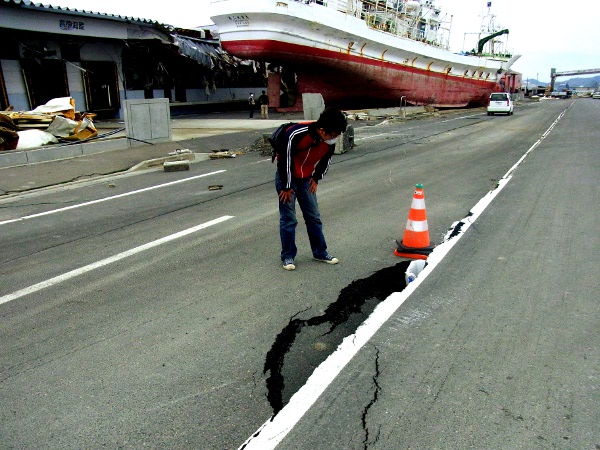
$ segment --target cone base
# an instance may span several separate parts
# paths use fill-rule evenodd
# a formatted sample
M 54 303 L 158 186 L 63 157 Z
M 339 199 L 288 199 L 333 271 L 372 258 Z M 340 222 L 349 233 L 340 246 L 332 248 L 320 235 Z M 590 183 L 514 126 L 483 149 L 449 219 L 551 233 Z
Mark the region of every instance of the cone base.
M 428 256 L 429 255 L 402 253 L 395 249 L 394 251 L 394 255 L 400 257 L 408 258 L 410 259 L 427 260 Z
M 394 250 L 394 255 L 399 257 L 403 257 L 413 259 L 427 260 L 428 256 L 433 250 L 435 246 L 431 246 L 418 248 L 408 247 L 404 246 L 402 243 L 398 243 L 398 248 Z

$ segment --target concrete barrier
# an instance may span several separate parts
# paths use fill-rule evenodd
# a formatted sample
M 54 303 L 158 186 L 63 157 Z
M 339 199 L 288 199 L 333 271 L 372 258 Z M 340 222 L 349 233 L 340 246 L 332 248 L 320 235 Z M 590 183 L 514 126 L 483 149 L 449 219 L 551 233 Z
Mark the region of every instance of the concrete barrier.
M 185 171 L 190 170 L 190 161 L 165 161 L 163 164 L 163 170 L 166 172 Z
M 303 93 L 302 96 L 303 108 L 304 120 L 317 120 L 322 112 L 325 110 L 325 105 L 323 97 L 320 93 Z
M 15 166 L 24 165 L 28 163 L 27 156 L 27 152 L 21 151 L 4 151 L 0 153 L 0 167 L 11 167 Z
M 44 162 L 71 158 L 85 155 L 105 152 L 115 150 L 120 150 L 128 148 L 127 138 L 114 138 L 112 139 L 100 140 L 92 142 L 87 142 L 47 146 L 34 149 L 24 150 L 13 150 L 0 152 L 0 167 L 10 167 L 39 162 Z
M 80 144 L 73 145 L 68 145 L 41 149 L 27 150 L 27 154 L 28 162 L 32 163 L 39 162 L 45 162 L 54 160 L 71 158 L 82 155 L 82 149 Z
M 337 140 L 335 148 L 334 154 L 342 154 L 347 152 L 354 147 L 354 128 L 350 125 L 348 125 L 345 132 L 340 135 Z

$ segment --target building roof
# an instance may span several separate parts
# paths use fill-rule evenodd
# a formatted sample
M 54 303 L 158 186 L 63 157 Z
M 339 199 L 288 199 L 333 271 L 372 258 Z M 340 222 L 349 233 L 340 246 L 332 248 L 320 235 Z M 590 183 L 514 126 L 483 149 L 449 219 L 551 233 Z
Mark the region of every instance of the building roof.
M 42 4 L 42 3 L 29 0 L 0 0 L 0 4 L 7 4 L 27 9 L 43 10 L 48 12 L 65 13 L 72 15 L 76 15 L 88 17 L 94 17 L 118 21 L 124 21 L 129 22 L 133 21 L 152 25 L 162 27 L 169 29 L 173 29 L 174 27 L 170 25 L 161 23 L 157 21 L 148 19 L 128 16 L 124 16 L 112 14 L 90 11 L 72 8 L 56 6 L 49 4 Z
M 122 39 L 146 39 L 159 38 L 166 44 L 174 45 L 179 53 L 196 61 L 200 64 L 213 69 L 216 61 L 222 61 L 228 64 L 236 65 L 244 62 L 228 54 L 220 47 L 219 40 L 211 35 L 211 29 L 186 29 L 178 28 L 152 20 L 77 9 L 73 8 L 54 6 L 29 0 L 0 0 L 0 7 L 4 6 L 46 13 L 54 13 L 67 14 L 71 16 L 78 16 L 84 18 L 104 20 L 129 24 L 134 23 L 143 28 L 153 28 L 161 34 L 139 31 L 139 35 L 131 36 L 132 30 L 128 29 L 127 36 Z M 115 38 L 114 30 L 109 30 L 111 36 L 103 36 L 96 31 L 88 31 L 87 26 L 84 33 L 94 33 L 85 36 L 108 37 Z M 29 31 L 48 31 L 35 27 L 26 29 Z M 83 27 L 78 30 L 83 32 Z

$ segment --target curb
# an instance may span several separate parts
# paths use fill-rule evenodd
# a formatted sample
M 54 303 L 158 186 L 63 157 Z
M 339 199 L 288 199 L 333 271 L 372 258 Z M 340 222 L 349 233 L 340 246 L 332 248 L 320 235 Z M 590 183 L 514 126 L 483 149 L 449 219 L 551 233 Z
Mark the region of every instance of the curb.
M 161 168 L 165 162 L 188 161 L 191 163 L 194 163 L 209 160 L 209 153 L 186 153 L 177 155 L 158 158 L 143 161 L 128 169 L 126 172 L 132 172 L 151 169 L 156 169 Z

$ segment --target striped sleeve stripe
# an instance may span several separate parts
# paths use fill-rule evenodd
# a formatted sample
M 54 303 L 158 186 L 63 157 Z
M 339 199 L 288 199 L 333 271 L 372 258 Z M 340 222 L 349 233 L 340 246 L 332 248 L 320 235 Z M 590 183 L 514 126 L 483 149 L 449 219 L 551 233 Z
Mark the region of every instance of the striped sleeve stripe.
M 292 147 L 292 142 L 293 138 L 299 134 L 307 131 L 308 127 L 306 126 L 292 131 L 288 140 L 288 143 L 286 151 L 286 166 L 287 178 L 286 189 L 289 189 L 291 186 L 291 177 L 292 179 L 291 171 L 292 157 L 291 153 Z

